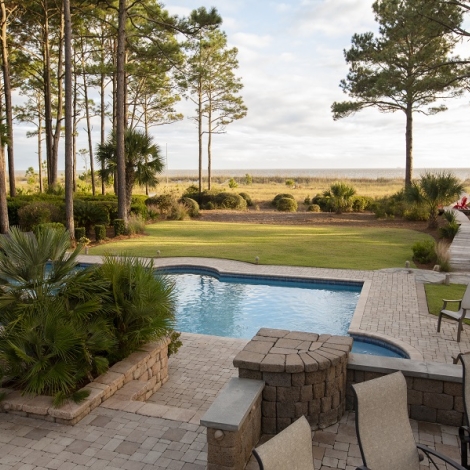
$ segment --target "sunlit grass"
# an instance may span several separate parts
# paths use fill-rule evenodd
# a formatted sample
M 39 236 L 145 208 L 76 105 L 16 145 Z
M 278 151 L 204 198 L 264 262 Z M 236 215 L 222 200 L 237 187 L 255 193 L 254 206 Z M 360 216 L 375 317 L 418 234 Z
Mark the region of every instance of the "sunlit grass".
M 438 315 L 443 306 L 443 299 L 448 299 L 453 300 L 462 298 L 467 286 L 460 284 L 451 284 L 447 285 L 439 284 L 424 284 L 429 313 L 436 315 Z M 447 309 L 457 311 L 458 303 L 449 303 Z
M 411 247 L 416 241 L 426 239 L 427 235 L 412 230 L 364 228 L 284 226 L 190 221 L 167 221 L 147 226 L 146 236 L 122 240 L 91 248 L 89 254 L 100 255 L 107 252 L 116 253 L 125 252 L 135 256 L 156 257 L 159 250 L 162 257 L 197 257 L 220 258 L 251 262 L 258 256 L 260 264 L 266 264 L 371 270 L 384 268 L 405 266 L 405 260 L 410 260 L 412 255 Z

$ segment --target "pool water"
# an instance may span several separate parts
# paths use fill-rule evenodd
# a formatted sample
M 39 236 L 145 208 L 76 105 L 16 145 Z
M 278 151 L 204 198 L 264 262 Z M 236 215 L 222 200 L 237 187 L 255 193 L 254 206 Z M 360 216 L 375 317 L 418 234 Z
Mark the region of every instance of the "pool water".
M 256 278 L 224 277 L 222 282 L 213 276 L 194 274 L 178 274 L 168 276 L 175 282 L 177 303 L 176 311 L 177 329 L 186 332 L 247 339 L 252 338 L 260 328 L 273 328 L 339 335 L 346 335 L 361 291 L 361 285 L 352 285 L 305 282 L 293 282 Z
M 201 269 L 193 269 L 190 274 L 185 267 L 185 272 L 178 274 L 170 274 L 174 272 L 180 272 L 180 268 L 171 268 L 164 271 L 175 284 L 177 304 L 176 306 L 177 330 L 185 332 L 227 337 L 252 339 L 260 328 L 271 328 L 313 332 L 321 334 L 346 335 L 360 295 L 362 284 L 343 282 L 312 282 L 301 279 L 295 280 L 281 280 L 274 278 L 257 278 L 246 276 L 218 276 L 208 275 Z M 366 338 L 355 337 L 352 352 L 390 357 L 407 357 L 403 352 L 394 347 Z

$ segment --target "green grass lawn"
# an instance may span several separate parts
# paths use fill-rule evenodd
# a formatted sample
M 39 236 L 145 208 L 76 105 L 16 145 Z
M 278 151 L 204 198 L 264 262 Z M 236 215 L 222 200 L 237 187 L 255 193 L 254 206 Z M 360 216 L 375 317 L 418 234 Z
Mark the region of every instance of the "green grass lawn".
M 430 238 L 424 234 L 416 231 L 401 229 L 391 229 L 336 227 L 317 227 L 205 222 L 195 221 L 166 221 L 147 226 L 146 236 L 122 240 L 101 245 L 90 249 L 90 254 L 99 255 L 106 253 L 125 253 L 136 256 L 156 257 L 159 249 L 162 257 L 197 257 L 220 258 L 251 262 L 258 256 L 260 264 L 265 264 L 370 270 L 393 267 L 403 267 L 406 260 L 412 260 L 412 246 L 416 241 Z
M 425 289 L 429 312 L 435 315 L 438 315 L 443 305 L 443 299 L 461 299 L 463 296 L 467 286 L 459 284 L 451 284 L 447 285 L 439 284 L 425 284 Z M 457 311 L 458 303 L 449 303 L 447 309 Z

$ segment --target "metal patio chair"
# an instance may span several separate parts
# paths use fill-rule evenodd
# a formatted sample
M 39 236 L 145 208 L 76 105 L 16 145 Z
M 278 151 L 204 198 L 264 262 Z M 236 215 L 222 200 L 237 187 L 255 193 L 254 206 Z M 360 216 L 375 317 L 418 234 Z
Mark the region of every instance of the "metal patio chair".
M 470 283 L 466 289 L 466 290 L 462 299 L 454 300 L 443 299 L 443 305 L 442 309 L 439 314 L 437 328 L 437 332 L 440 332 L 442 317 L 445 317 L 454 320 L 458 322 L 457 342 L 460 342 L 461 333 L 463 329 L 463 323 L 464 319 L 470 319 Z M 458 304 L 458 311 L 447 310 L 447 305 L 450 303 L 455 303 L 456 301 Z
M 312 438 L 310 425 L 304 415 L 303 416 L 265 443 L 256 448 L 252 452 L 256 459 L 261 470 L 314 470 L 314 466 L 312 448 Z
M 439 464 L 447 463 L 454 468 L 463 470 L 464 467 L 438 452 L 415 442 L 408 416 L 406 380 L 401 372 L 396 372 L 379 378 L 353 385 L 356 404 L 356 431 L 361 454 L 364 465 L 357 469 L 388 470 L 418 470 L 420 466 L 420 456 L 418 450 L 425 454 L 433 465 L 437 469 L 436 459 L 440 460 Z
M 468 462 L 468 452 L 470 445 L 470 425 L 469 420 L 470 390 L 470 351 L 465 353 L 460 353 L 457 357 L 455 363 L 456 363 L 460 360 L 463 367 L 463 377 L 462 382 L 463 388 L 464 418 L 464 425 L 459 427 L 459 434 L 461 457 L 461 465 L 470 470 L 470 466 Z

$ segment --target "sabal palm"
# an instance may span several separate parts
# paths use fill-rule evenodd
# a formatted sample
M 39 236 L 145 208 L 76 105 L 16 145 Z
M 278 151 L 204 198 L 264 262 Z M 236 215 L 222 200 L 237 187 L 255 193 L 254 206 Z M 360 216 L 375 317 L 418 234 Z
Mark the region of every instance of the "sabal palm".
M 438 224 L 437 221 L 439 207 L 449 204 L 459 198 L 464 189 L 463 185 L 451 172 L 445 172 L 433 173 L 427 172 L 417 181 L 413 181 L 411 185 L 406 190 L 405 194 L 408 201 L 421 205 L 426 206 L 429 212 L 428 228 L 436 228 Z
M 342 182 L 331 184 L 330 189 L 324 192 L 324 196 L 329 200 L 332 207 L 337 214 L 341 214 L 345 210 L 351 207 L 351 201 L 352 197 L 356 194 L 356 190 L 352 187 Z
M 126 205 L 129 213 L 133 186 L 137 183 L 141 185 L 156 186 L 158 182 L 156 175 L 163 170 L 164 166 L 158 145 L 154 144 L 152 137 L 141 131 L 133 129 L 127 129 L 125 133 L 125 143 Z M 105 179 L 112 175 L 117 167 L 116 152 L 116 137 L 114 131 L 109 137 L 106 143 L 98 146 L 97 157 L 99 161 L 104 163 L 105 169 L 102 175 Z
M 142 344 L 156 339 L 166 334 L 175 327 L 174 307 L 174 286 L 167 278 L 160 276 L 156 278 L 150 264 L 137 258 L 125 255 L 117 257 L 109 256 L 104 256 L 104 262 L 98 269 L 99 276 L 108 284 L 108 288 L 111 292 L 107 314 L 112 322 L 117 340 L 116 355 L 111 358 L 115 360 L 120 360 L 139 348 Z
M 0 333 L 0 377 L 8 376 L 12 383 L 26 392 L 54 395 L 56 405 L 66 398 L 84 398 L 74 394 L 78 383 L 93 374 L 103 372 L 107 366 L 106 353 L 113 348 L 115 341 L 108 321 L 99 313 L 102 306 L 102 298 L 106 296 L 105 284 L 97 278 L 95 269 L 76 270 L 76 259 L 80 246 L 69 254 L 70 236 L 65 230 L 44 229 L 40 231 L 37 237 L 13 227 L 7 235 L 0 235 L 0 322 L 3 327 Z

